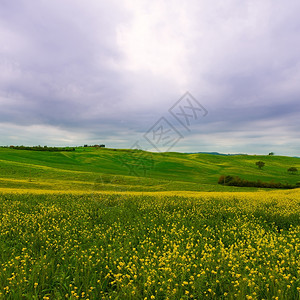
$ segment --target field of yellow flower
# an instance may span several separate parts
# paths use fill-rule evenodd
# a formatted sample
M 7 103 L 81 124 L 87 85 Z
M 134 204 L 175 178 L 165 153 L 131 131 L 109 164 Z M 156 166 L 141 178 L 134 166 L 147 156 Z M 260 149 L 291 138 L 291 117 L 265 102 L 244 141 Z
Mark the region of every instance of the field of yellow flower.
M 159 193 L 126 193 L 64 194 L 0 193 L 0 299 L 204 299 L 300 299 L 300 192 L 294 191 L 227 193 L 202 192 L 188 194 L 171 192 Z

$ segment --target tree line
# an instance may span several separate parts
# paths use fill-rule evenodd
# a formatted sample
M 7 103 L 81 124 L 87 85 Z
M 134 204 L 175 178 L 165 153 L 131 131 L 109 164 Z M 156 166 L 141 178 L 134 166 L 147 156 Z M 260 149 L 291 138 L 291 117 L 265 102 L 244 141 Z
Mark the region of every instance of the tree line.
M 268 188 L 285 189 L 292 189 L 300 187 L 300 184 L 298 183 L 294 185 L 287 183 L 274 182 L 274 181 L 267 182 L 263 182 L 260 180 L 255 181 L 251 181 L 244 179 L 243 179 L 238 176 L 234 176 L 226 175 L 228 176 L 221 175 L 218 181 L 218 184 L 222 184 L 227 186 L 248 187 Z
M 19 150 L 25 150 L 42 151 L 58 152 L 61 151 L 75 151 L 75 148 L 73 147 L 57 147 L 39 146 L 11 146 L 8 148 Z

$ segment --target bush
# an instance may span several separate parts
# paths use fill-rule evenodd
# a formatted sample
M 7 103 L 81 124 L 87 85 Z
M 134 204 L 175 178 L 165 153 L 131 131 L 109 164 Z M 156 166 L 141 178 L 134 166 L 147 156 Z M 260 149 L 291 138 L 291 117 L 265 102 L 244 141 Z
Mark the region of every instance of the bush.
M 295 167 L 290 167 L 287 171 L 291 174 L 296 174 L 298 171 L 299 170 Z
M 260 170 L 261 169 L 265 166 L 265 163 L 261 161 L 257 161 L 259 162 L 256 162 L 256 164 Z
M 261 180 L 253 181 L 242 179 L 240 177 L 236 176 L 235 177 L 227 175 L 227 176 L 221 175 L 217 183 L 229 186 L 248 187 L 268 188 L 285 189 L 293 189 L 299 187 L 300 187 L 300 183 L 295 184 L 297 185 L 293 185 L 286 183 L 274 182 L 273 180 L 270 182 L 262 182 Z

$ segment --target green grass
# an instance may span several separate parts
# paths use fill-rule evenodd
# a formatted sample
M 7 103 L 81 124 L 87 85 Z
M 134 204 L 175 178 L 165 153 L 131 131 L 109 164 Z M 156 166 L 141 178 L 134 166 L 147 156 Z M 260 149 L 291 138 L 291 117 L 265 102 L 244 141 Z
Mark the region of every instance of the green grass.
M 249 180 L 288 182 L 294 184 L 299 181 L 299 175 L 289 175 L 286 170 L 292 166 L 300 168 L 300 160 L 296 158 L 273 156 L 220 156 L 201 154 L 166 153 L 162 154 L 139 151 L 85 148 L 78 148 L 73 152 L 49 152 L 27 151 L 0 148 L 0 299 L 73 299 L 171 299 L 277 299 L 299 299 L 300 283 L 299 247 L 300 239 L 300 189 L 285 191 L 264 191 L 253 188 L 228 187 L 216 184 L 220 175 L 236 175 Z M 267 164 L 263 170 L 258 170 L 254 163 L 261 159 Z
M 221 156 L 205 154 L 164 153 L 164 154 L 125 150 L 85 148 L 78 148 L 73 152 L 45 152 L 0 148 L 0 187 L 28 188 L 51 189 L 59 190 L 68 189 L 89 191 L 95 189 L 112 189 L 116 186 L 121 185 L 128 190 L 192 190 L 196 191 L 207 190 L 237 190 L 233 188 L 216 186 L 220 175 L 235 175 L 248 180 L 255 180 L 283 182 L 294 184 L 300 180 L 300 174 L 294 175 L 288 174 L 287 169 L 292 166 L 300 168 L 300 158 L 277 156 Z M 266 165 L 263 170 L 259 170 L 254 163 L 259 160 L 265 161 Z M 100 187 L 99 182 L 103 176 L 111 176 L 112 182 L 107 181 Z M 113 179 L 115 175 L 123 178 L 113 185 Z

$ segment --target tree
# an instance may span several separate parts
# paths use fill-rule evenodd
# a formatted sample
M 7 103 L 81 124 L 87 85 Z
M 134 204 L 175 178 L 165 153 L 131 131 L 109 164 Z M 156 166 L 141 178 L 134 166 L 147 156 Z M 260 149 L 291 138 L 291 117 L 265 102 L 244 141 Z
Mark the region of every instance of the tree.
M 295 167 L 290 167 L 287 171 L 291 174 L 296 174 L 298 171 L 299 170 Z
M 265 163 L 261 161 L 257 161 L 259 162 L 256 162 L 256 164 L 260 170 L 261 169 L 265 166 Z
M 274 152 L 270 152 L 269 155 L 270 156 L 274 156 Z

